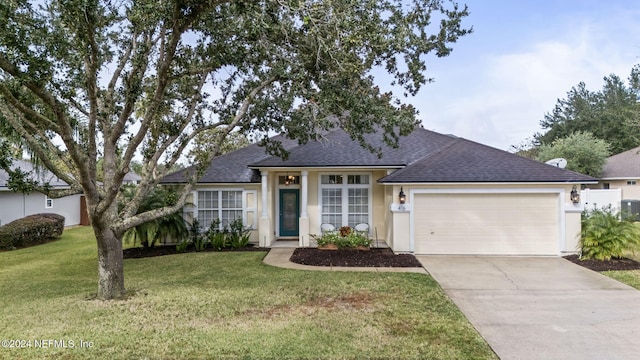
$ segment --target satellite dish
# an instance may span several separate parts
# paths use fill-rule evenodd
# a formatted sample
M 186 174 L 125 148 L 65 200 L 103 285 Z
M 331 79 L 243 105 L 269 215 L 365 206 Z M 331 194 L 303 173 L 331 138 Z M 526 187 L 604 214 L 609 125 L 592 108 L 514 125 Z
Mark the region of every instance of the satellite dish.
M 556 158 L 546 161 L 545 163 L 549 165 L 555 166 L 559 168 L 565 168 L 567 164 L 567 160 L 563 158 Z

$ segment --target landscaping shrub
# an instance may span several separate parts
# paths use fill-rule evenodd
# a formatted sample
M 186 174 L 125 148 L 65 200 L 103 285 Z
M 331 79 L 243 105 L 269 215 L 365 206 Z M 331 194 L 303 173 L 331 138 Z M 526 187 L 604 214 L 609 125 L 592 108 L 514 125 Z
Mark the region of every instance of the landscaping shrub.
M 64 229 L 65 218 L 62 215 L 47 213 L 37 214 L 18 219 L 0 227 L 0 249 L 11 249 L 25 247 L 43 243 L 60 237 Z
M 189 231 L 190 237 L 196 251 L 202 251 L 206 249 L 208 245 L 208 239 L 202 234 L 201 227 L 199 223 L 198 219 L 194 219 L 191 224 Z
M 127 230 L 123 236 L 123 241 L 126 243 L 141 244 L 145 249 L 154 247 L 159 241 L 164 242 L 173 241 L 179 244 L 189 236 L 189 230 L 183 218 L 181 210 L 163 217 L 145 222 Z M 138 208 L 137 214 L 167 206 L 171 206 L 175 204 L 177 200 L 177 196 L 175 192 L 169 189 L 157 187 L 147 195 Z M 135 196 L 136 186 L 128 186 L 123 188 L 122 194 L 124 198 L 131 199 Z M 120 202 L 119 207 L 120 209 L 124 207 L 124 203 Z
M 319 247 L 335 244 L 338 249 L 344 249 L 364 247 L 371 247 L 371 241 L 366 234 L 356 231 L 347 226 L 343 226 L 338 229 L 338 231 L 328 231 L 324 232 L 320 235 L 310 234 L 311 238 L 314 239 Z
M 632 218 L 621 218 L 619 213 L 615 213 L 610 209 L 597 209 L 590 211 L 585 211 L 582 215 L 582 223 L 581 238 L 578 246 L 581 252 L 581 259 L 609 260 L 612 258 L 622 258 L 629 252 L 636 252 L 640 247 L 640 228 L 633 222 Z
M 237 249 L 249 246 L 251 229 L 244 227 L 241 219 L 237 219 L 233 221 L 227 226 L 221 227 L 221 219 L 214 219 L 211 223 L 207 231 L 203 233 L 197 219 L 194 219 L 189 230 L 189 239 L 177 243 L 176 248 L 178 252 L 185 252 L 192 243 L 195 251 L 205 251 L 209 246 L 218 252 L 227 249 Z
M 241 219 L 236 219 L 229 224 L 229 232 L 227 236 L 227 244 L 235 249 L 246 247 L 249 243 L 250 239 L 250 229 L 244 227 Z
M 210 226 L 205 235 L 209 243 L 215 251 L 220 251 L 226 247 L 226 236 L 224 232 L 220 230 L 220 219 L 215 219 L 211 222 Z

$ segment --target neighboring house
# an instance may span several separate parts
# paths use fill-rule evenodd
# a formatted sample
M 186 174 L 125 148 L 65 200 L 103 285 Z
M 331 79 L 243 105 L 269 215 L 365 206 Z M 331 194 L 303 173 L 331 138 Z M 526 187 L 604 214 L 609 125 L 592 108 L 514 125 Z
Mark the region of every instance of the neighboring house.
M 620 198 L 622 209 L 635 213 L 640 213 L 640 147 L 634 148 L 607 158 L 600 181 L 600 189 L 619 189 L 621 193 Z
M 123 179 L 122 184 L 124 185 L 128 185 L 132 184 L 135 185 L 140 184 L 140 183 L 142 179 L 138 174 L 132 171 L 131 171 L 127 173 L 126 173 Z
M 197 218 L 203 227 L 207 228 L 213 219 L 220 218 L 223 224 L 237 217 L 254 229 L 252 239 L 262 247 L 270 247 L 279 239 L 297 239 L 301 247 L 314 246 L 309 234 L 319 234 L 324 223 L 337 227 L 368 223 L 370 236 L 386 242 L 395 252 L 411 252 L 417 254 L 557 255 L 575 251 L 580 230 L 581 205 L 571 202 L 571 192 L 583 184 L 593 184 L 598 181 L 591 177 L 538 162 L 461 138 L 417 128 L 409 136 L 401 137 L 398 148 L 385 147 L 381 159 L 363 148 L 342 130 L 329 131 L 320 140 L 301 145 L 281 136 L 276 137 L 290 153 L 286 161 L 266 154 L 264 149 L 255 144 L 215 158 L 198 182 L 189 202 L 193 204 L 184 208 L 186 219 Z M 185 174 L 194 169 L 188 168 L 166 176 L 161 183 L 178 185 L 185 183 Z M 369 142 L 377 146 L 382 144 L 380 135 L 367 136 Z M 401 205 L 400 194 L 404 194 L 405 203 Z
M 640 200 L 640 147 L 634 148 L 607 158 L 606 162 L 604 166 L 600 181 L 602 189 L 622 189 L 622 199 L 635 199 Z
M 71 226 L 80 224 L 81 195 L 73 195 L 55 199 L 49 197 L 41 193 L 33 192 L 26 194 L 12 191 L 8 187 L 8 175 L 6 171 L 0 169 L 0 226 L 17 219 L 30 215 L 40 213 L 55 213 L 65 217 L 65 226 Z M 44 169 L 35 169 L 31 162 L 20 160 L 15 160 L 14 165 L 23 171 L 31 174 L 32 178 L 42 184 L 47 183 L 54 189 L 61 189 L 68 188 L 68 184 L 60 180 L 52 173 Z

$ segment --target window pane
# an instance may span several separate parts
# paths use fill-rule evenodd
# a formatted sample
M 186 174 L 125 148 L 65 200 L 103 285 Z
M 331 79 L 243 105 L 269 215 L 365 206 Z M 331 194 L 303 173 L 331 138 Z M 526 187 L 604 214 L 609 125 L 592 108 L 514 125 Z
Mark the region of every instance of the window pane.
M 283 185 L 300 184 L 300 176 L 297 176 L 290 175 L 286 176 L 278 176 L 278 183 L 279 185 Z
M 343 179 L 342 175 L 322 175 L 321 178 L 321 183 L 324 184 L 341 184 L 343 183 Z
M 322 213 L 342 213 L 342 189 L 322 189 Z
M 214 210 L 203 210 L 199 209 L 198 212 L 198 219 L 201 229 L 206 230 L 209 228 L 213 220 L 218 218 L 218 211 Z
M 212 209 L 218 207 L 218 191 L 198 191 L 198 209 Z
M 369 176 L 367 175 L 348 175 L 348 184 L 369 184 Z
M 352 227 L 352 229 L 356 225 L 362 223 L 368 223 L 368 215 L 366 214 L 350 214 L 348 217 L 348 226 Z
M 242 208 L 242 191 L 222 191 L 222 209 L 235 209 Z
M 322 223 L 326 223 L 334 225 L 337 228 L 342 226 L 342 189 L 322 189 Z
M 368 223 L 368 188 L 352 188 L 348 190 L 348 225 L 352 227 L 360 223 Z
M 322 217 L 322 223 L 325 224 L 332 224 L 337 230 L 341 225 L 342 227 L 342 219 L 341 221 L 342 215 L 340 214 L 323 214 Z
M 242 211 L 240 210 L 222 210 L 221 225 L 224 227 L 228 226 L 233 220 L 238 219 L 242 219 Z
M 321 222 L 331 224 L 337 228 L 344 225 L 354 226 L 361 223 L 369 223 L 370 219 L 369 197 L 371 176 L 366 174 L 350 174 L 340 175 L 337 174 L 333 175 L 321 175 L 320 181 L 321 197 Z

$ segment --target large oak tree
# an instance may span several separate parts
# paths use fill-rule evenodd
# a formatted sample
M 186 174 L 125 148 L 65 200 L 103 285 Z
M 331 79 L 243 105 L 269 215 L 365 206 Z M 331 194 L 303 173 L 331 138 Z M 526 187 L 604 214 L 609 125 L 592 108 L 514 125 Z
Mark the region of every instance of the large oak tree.
M 381 128 L 390 143 L 416 124 L 414 107 L 400 103 L 403 96 L 415 95 L 422 85 L 432 80 L 425 75 L 427 55 L 442 57 L 451 53 L 450 45 L 471 31 L 460 24 L 468 9 L 443 0 L 325 0 L 216 1 L 212 0 L 5 0 L 0 3 L 0 113 L 3 130 L 10 133 L 5 139 L 15 139 L 17 133 L 22 143 L 46 167 L 71 186 L 69 190 L 48 195 L 53 196 L 84 192 L 98 247 L 98 298 L 113 299 L 125 294 L 121 238 L 126 229 L 179 210 L 198 175 L 195 171 L 189 185 L 183 188 L 176 205 L 139 213 L 141 201 L 173 165 L 181 159 L 199 134 L 217 129 L 208 150 L 190 161 L 207 164 L 227 135 L 235 131 L 257 136 L 271 153 L 282 154 L 277 145 L 268 141 L 268 133 L 281 132 L 304 143 L 329 127 L 340 126 L 370 150 L 362 135 Z M 133 197 L 126 199 L 119 195 L 122 181 L 136 155 L 143 157 L 142 181 Z M 373 77 L 383 73 L 390 83 L 405 94 L 382 92 Z M 97 181 L 97 159 L 103 159 L 104 182 Z M 126 204 L 119 211 L 118 202 Z

